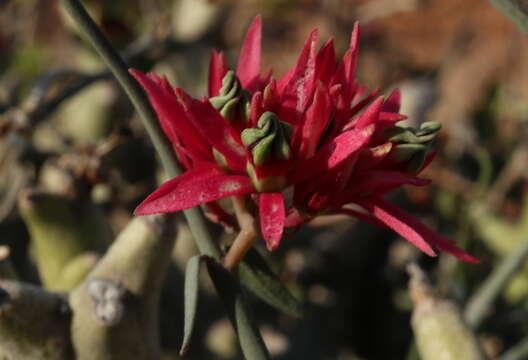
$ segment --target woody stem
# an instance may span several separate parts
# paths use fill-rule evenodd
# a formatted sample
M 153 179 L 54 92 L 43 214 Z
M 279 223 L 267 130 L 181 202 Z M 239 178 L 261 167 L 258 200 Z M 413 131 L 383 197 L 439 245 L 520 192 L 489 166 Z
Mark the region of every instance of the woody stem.
M 253 246 L 259 235 L 258 225 L 256 219 L 248 210 L 246 205 L 247 197 L 243 196 L 237 196 L 232 199 L 236 217 L 240 228 L 240 230 L 232 245 L 224 258 L 223 263 L 224 267 L 230 270 L 237 266 L 249 249 Z

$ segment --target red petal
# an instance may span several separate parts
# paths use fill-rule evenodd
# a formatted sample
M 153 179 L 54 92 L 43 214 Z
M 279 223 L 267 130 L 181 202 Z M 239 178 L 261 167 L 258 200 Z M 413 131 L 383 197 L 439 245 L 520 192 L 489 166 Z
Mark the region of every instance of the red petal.
M 259 196 L 259 211 L 261 231 L 269 251 L 275 250 L 279 245 L 282 237 L 285 221 L 285 210 L 284 199 L 282 193 L 261 193 Z
M 208 91 L 209 97 L 219 96 L 222 85 L 222 81 L 227 71 L 227 67 L 224 55 L 222 52 L 217 52 L 216 50 L 212 50 L 209 67 L 209 76 L 208 83 L 209 87 Z
M 160 213 L 174 212 L 187 209 L 202 204 L 210 202 L 226 197 L 236 195 L 243 195 L 253 193 L 254 189 L 249 178 L 245 176 L 226 175 L 219 173 L 219 170 L 213 170 L 209 173 L 202 171 L 197 176 L 197 171 L 192 170 L 180 176 L 166 182 L 144 200 L 135 210 L 135 215 L 146 215 Z
M 423 251 L 429 254 L 425 249 L 425 245 L 430 250 L 429 243 L 440 250 L 451 254 L 463 261 L 471 263 L 479 263 L 480 261 L 474 257 L 466 253 L 462 250 L 452 241 L 434 232 L 422 223 L 400 208 L 380 198 L 370 199 L 368 203 L 360 204 L 372 208 L 373 215 L 404 237 Z
M 299 163 L 291 176 L 290 181 L 293 183 L 299 182 L 321 174 L 334 168 L 347 159 L 368 142 L 375 128 L 371 126 L 363 129 L 354 129 L 341 134 L 325 145 L 312 157 Z
M 336 64 L 336 57 L 333 39 L 331 39 L 322 47 L 317 55 L 315 65 L 315 81 L 319 81 L 325 84 L 329 84 L 332 76 L 335 70 Z
M 256 16 L 249 28 L 240 53 L 239 60 L 236 72 L 241 82 L 243 87 L 248 89 L 251 91 L 255 91 L 260 79 L 261 57 L 261 49 L 262 23 L 261 16 Z
M 379 119 L 378 121 L 382 123 L 386 123 L 385 126 L 404 120 L 408 118 L 406 115 L 398 114 L 400 113 L 385 112 L 381 111 L 379 115 Z M 383 107 L 382 105 L 382 109 L 383 111 Z
M 393 230 L 425 253 L 431 256 L 436 256 L 436 254 L 428 242 L 417 230 L 406 221 L 401 219 L 392 211 L 387 208 L 376 203 L 376 199 L 371 199 L 367 200 L 361 200 L 355 201 L 360 205 L 369 211 L 371 214 L 385 225 Z
M 366 108 L 355 123 L 356 128 L 363 128 L 374 123 L 378 121 L 382 105 L 384 100 L 383 97 L 378 97 L 375 101 Z
M 302 159 L 308 158 L 314 155 L 321 136 L 327 125 L 331 115 L 332 109 L 332 105 L 328 91 L 322 85 L 317 87 L 314 97 L 314 101 L 305 114 L 305 119 L 302 127 L 297 127 L 297 129 L 300 133 L 300 135 L 295 134 L 294 139 L 298 137 L 302 137 L 300 141 L 299 157 Z
M 258 120 L 264 111 L 263 102 L 263 96 L 261 92 L 256 92 L 253 96 L 251 100 L 250 110 L 249 123 L 249 127 L 257 127 Z
M 428 185 L 431 181 L 428 179 L 423 179 L 403 172 L 386 170 L 370 170 L 354 176 L 352 185 L 351 183 L 345 197 L 350 199 L 351 196 L 360 196 L 363 194 L 382 189 L 388 187 L 392 189 L 398 187 L 405 185 L 424 186 Z
M 308 181 L 317 183 L 316 190 L 310 197 L 307 203 L 307 207 L 311 212 L 318 213 L 327 209 L 328 208 L 335 208 L 351 201 L 343 201 L 349 199 L 344 197 L 343 191 L 347 186 L 353 173 L 354 168 L 357 158 L 357 152 L 347 159 L 336 171 L 332 171 L 321 176 L 317 180 L 313 179 Z
M 317 43 L 318 35 L 318 30 L 314 29 L 310 34 L 298 59 L 298 61 L 290 78 L 282 94 L 282 104 L 284 108 L 290 109 L 295 109 L 299 114 L 303 112 L 308 102 L 313 90 L 315 70 L 315 47 Z M 281 114 L 278 116 L 282 118 Z
M 359 24 L 356 22 L 351 36 L 350 47 L 345 54 L 334 75 L 332 82 L 332 84 L 343 84 L 343 93 L 347 102 L 349 104 L 356 89 L 355 74 L 357 65 L 359 50 L 359 37 L 360 31 Z
M 209 102 L 208 100 L 202 101 L 191 98 L 178 88 L 176 92 L 186 114 L 210 145 L 225 156 L 229 166 L 232 170 L 245 172 L 246 158 L 246 151 L 241 143 L 239 134 L 234 129 L 228 121 L 218 113 Z
M 400 109 L 401 99 L 401 94 L 399 89 L 394 89 L 388 97 L 383 105 L 382 110 L 383 112 L 387 112 L 398 113 Z
M 155 82 L 156 76 L 152 74 L 152 78 L 137 70 L 131 69 L 130 72 L 147 92 L 151 103 L 158 116 L 162 127 L 165 133 L 173 143 L 178 144 L 180 138 L 188 152 L 188 154 L 194 158 L 198 158 L 208 160 L 212 160 L 211 150 L 206 141 L 184 114 L 181 104 L 180 105 L 166 81 L 161 82 L 159 78 Z

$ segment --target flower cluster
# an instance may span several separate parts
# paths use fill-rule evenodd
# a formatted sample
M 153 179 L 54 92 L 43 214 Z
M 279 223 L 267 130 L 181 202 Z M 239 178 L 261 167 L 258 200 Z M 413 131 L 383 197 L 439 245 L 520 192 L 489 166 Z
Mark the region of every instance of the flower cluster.
M 437 123 L 425 123 L 418 129 L 405 128 L 396 124 L 406 117 L 399 114 L 400 94 L 397 89 L 385 98 L 357 83 L 355 77 L 358 56 L 359 26 L 354 25 L 349 48 L 339 62 L 336 57 L 333 41 L 329 40 L 317 51 L 318 31 L 312 30 L 294 67 L 277 81 L 268 73 L 261 75 L 261 20 L 258 16 L 251 25 L 243 44 L 236 72 L 228 69 L 223 54 L 213 50 L 209 70 L 209 95 L 201 100 L 192 98 L 179 88 L 173 88 L 165 78 L 132 70 L 131 72 L 147 92 L 161 124 L 186 172 L 162 185 L 142 202 L 134 212 L 139 215 L 173 212 L 204 204 L 219 221 L 228 222 L 231 215 L 216 201 L 225 197 L 249 195 L 255 204 L 255 213 L 259 218 L 261 232 L 269 250 L 277 249 L 285 229 L 295 228 L 321 214 L 349 214 L 367 222 L 392 229 L 428 255 L 435 256 L 434 248 L 448 252 L 465 261 L 478 262 L 475 258 L 460 250 L 452 241 L 437 234 L 401 209 L 383 199 L 384 195 L 403 185 L 425 186 L 430 181 L 416 176 L 430 161 L 428 147 L 439 129 Z

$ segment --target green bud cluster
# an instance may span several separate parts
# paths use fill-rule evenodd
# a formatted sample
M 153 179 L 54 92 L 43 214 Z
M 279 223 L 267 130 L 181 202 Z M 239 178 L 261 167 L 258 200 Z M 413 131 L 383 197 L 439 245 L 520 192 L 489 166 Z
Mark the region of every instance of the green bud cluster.
M 437 133 L 441 128 L 441 124 L 437 122 L 432 121 L 423 123 L 419 129 L 408 128 L 395 125 L 386 129 L 385 133 L 389 141 L 395 143 L 395 145 L 391 158 L 396 164 L 405 164 L 407 172 L 416 173 L 423 165 L 427 153 L 431 144 L 436 137 Z
M 266 112 L 261 115 L 258 121 L 256 128 L 248 128 L 242 131 L 241 136 L 242 141 L 246 147 L 251 148 L 253 162 L 257 165 L 261 165 L 268 161 L 274 155 L 275 159 L 285 160 L 289 159 L 291 155 L 291 151 L 289 143 L 292 135 L 292 128 L 290 124 L 282 121 L 272 112 Z
M 222 81 L 222 86 L 220 90 L 220 95 L 210 98 L 209 100 L 213 107 L 219 111 L 222 116 L 231 122 L 235 122 L 241 119 L 247 120 L 249 115 L 250 105 L 249 94 L 245 91 L 233 70 L 229 70 L 224 77 Z

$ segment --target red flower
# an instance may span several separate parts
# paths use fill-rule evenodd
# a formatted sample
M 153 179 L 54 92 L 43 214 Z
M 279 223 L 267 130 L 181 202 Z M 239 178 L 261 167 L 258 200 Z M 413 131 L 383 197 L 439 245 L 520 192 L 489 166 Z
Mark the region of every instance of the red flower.
M 257 17 L 252 23 L 243 45 L 236 72 L 228 71 L 223 54 L 213 50 L 209 70 L 209 96 L 200 100 L 191 98 L 180 88 L 173 89 L 165 79 L 153 74 L 146 75 L 136 70 L 130 70 L 147 92 L 161 124 L 186 172 L 164 184 L 142 202 L 134 212 L 139 215 L 179 211 L 205 203 L 218 221 L 228 221 L 230 215 L 215 202 L 222 198 L 239 195 L 251 195 L 257 206 L 261 231 L 269 249 L 273 250 L 279 245 L 285 227 L 294 228 L 320 214 L 345 213 L 377 225 L 391 228 L 427 254 L 435 256 L 434 247 L 447 252 L 465 261 L 474 262 L 478 260 L 462 251 L 451 241 L 436 234 L 402 210 L 382 199 L 383 195 L 405 184 L 420 186 L 427 185 L 430 181 L 415 176 L 425 165 L 428 147 L 439 127 L 435 124 L 427 123 L 417 130 L 404 128 L 395 124 L 406 117 L 399 114 L 400 94 L 398 90 L 393 91 L 386 99 L 358 84 L 355 79 L 358 52 L 359 26 L 355 25 L 348 50 L 341 61 L 337 62 L 332 39 L 316 52 L 318 30 L 311 32 L 294 68 L 277 81 L 269 74 L 260 75 L 261 44 L 261 18 Z M 285 200 L 285 194 L 293 194 L 293 199 Z

